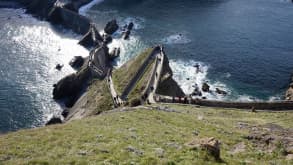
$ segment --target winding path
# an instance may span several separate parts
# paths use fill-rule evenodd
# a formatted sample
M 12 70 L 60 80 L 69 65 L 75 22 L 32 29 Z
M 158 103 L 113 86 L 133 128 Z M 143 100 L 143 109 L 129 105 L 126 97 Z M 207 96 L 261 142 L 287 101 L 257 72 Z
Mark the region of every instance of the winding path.
M 155 99 L 154 101 L 154 96 L 156 91 L 159 84 L 160 79 L 163 67 L 163 66 L 165 55 L 164 51 L 162 46 L 161 45 L 159 50 L 161 50 L 155 54 L 156 58 L 154 68 L 153 66 L 152 74 L 150 78 L 146 88 L 144 92 L 143 93 L 143 99 L 144 99 L 149 103 L 156 103 Z
M 145 72 L 145 69 L 146 71 L 148 65 L 153 61 L 154 57 L 156 57 L 158 50 L 160 50 L 160 47 L 155 47 L 151 53 L 149 55 L 144 61 L 142 65 L 140 67 L 137 72 L 127 85 L 123 92 L 122 93 L 121 98 L 122 100 L 126 100 L 128 95 L 129 95 L 129 93 L 133 90 L 135 86 L 142 77 Z
M 119 106 L 124 104 L 123 100 L 120 97 L 116 91 L 113 83 L 112 76 L 112 70 L 111 68 L 108 72 L 108 73 L 106 78 L 108 87 L 113 101 L 115 107 L 119 107 Z

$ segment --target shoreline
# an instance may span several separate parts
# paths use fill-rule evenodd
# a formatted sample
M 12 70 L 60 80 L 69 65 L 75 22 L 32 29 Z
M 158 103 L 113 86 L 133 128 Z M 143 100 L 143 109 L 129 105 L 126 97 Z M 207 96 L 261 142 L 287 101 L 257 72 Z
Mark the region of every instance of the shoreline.
M 86 35 L 91 35 L 93 34 L 91 30 L 92 29 L 96 29 L 92 24 L 91 20 L 86 17 L 82 15 L 80 15 L 80 9 L 83 7 L 80 2 L 78 8 L 77 12 L 66 8 L 66 4 L 63 5 L 65 6 L 54 6 L 52 7 L 54 12 L 50 11 L 48 17 L 49 18 L 42 18 L 48 20 L 50 23 L 55 24 L 60 24 L 64 26 L 66 28 L 70 29 L 79 34 Z M 221 104 L 225 104 L 225 108 L 226 106 L 228 109 L 230 105 L 234 109 L 233 104 L 238 104 L 238 102 L 228 101 L 230 102 L 220 101 L 205 100 L 203 98 L 202 105 L 205 106 L 218 107 L 216 106 L 222 107 Z M 270 107 L 276 108 L 271 104 L 274 103 L 279 103 L 279 101 L 266 101 L 261 103 L 269 105 L 267 106 Z M 247 104 L 246 108 L 248 108 L 250 104 L 252 106 L 249 107 L 254 107 L 257 102 L 253 101 L 251 102 L 243 102 L 240 104 Z M 93 5 L 101 1 L 90 1 L 86 0 L 90 3 L 84 5 L 85 8 L 90 7 L 87 5 Z M 94 40 L 90 41 L 91 44 L 95 44 Z M 290 101 L 286 101 L 286 103 L 291 103 Z M 47 1 L 52 2 L 51 0 L 47 0 Z M 77 25 L 76 22 L 80 22 Z M 73 21 L 69 20 L 71 19 L 75 21 Z M 77 97 L 76 101 L 79 99 Z M 39 17 L 38 14 L 37 17 Z M 42 17 L 42 15 L 39 16 Z M 61 21 L 60 19 L 61 16 Z

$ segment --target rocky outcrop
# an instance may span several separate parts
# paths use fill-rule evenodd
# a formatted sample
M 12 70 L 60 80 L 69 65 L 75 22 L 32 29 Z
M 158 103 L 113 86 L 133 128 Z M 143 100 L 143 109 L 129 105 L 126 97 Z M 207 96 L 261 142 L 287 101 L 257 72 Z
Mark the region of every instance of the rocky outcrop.
M 46 124 L 47 127 L 49 125 L 62 124 L 62 119 L 59 117 L 53 116 Z
M 111 35 L 116 32 L 119 28 L 119 27 L 116 20 L 114 20 L 116 19 L 112 20 L 106 24 L 105 29 L 104 27 L 104 32 L 110 35 Z
M 96 47 L 102 45 L 103 40 L 104 40 L 100 34 L 99 33 L 95 26 L 91 24 L 89 31 L 87 32 L 79 42 L 79 44 L 87 48 L 94 47 Z
M 164 60 L 162 73 L 160 81 L 158 86 L 156 94 L 163 95 L 177 97 L 184 97 L 185 95 L 185 94 L 176 81 L 172 78 L 173 74 L 171 67 L 170 69 L 169 61 L 167 56 L 165 56 Z M 173 90 L 170 90 L 171 89 Z
M 202 87 L 202 91 L 205 92 L 209 92 L 210 91 L 210 87 L 207 83 L 203 83 Z
M 216 88 L 216 93 L 222 95 L 227 95 L 227 92 L 218 88 Z
M 87 67 L 77 73 L 73 74 L 70 75 L 60 80 L 58 83 L 54 85 L 53 94 L 53 99 L 58 100 L 64 99 L 66 107 L 72 107 L 78 98 L 84 88 L 88 85 L 87 83 L 91 78 L 91 72 L 89 68 Z
M 37 17 L 41 19 L 47 19 L 48 15 L 49 14 L 51 10 L 54 6 L 56 0 L 19 0 L 19 2 L 23 4 L 26 8 L 27 9 L 26 12 L 33 15 L 33 16 Z
M 122 34 L 122 38 L 125 40 L 129 39 L 130 33 L 131 35 L 131 30 L 133 29 L 134 25 L 132 22 L 127 25 L 126 26 Z
M 83 57 L 79 56 L 75 56 L 69 63 L 70 66 L 75 69 L 79 69 L 84 63 L 84 61 L 85 61 Z
M 94 76 L 99 77 L 97 78 L 102 78 L 102 79 L 107 75 L 108 71 L 111 67 L 109 56 L 109 50 L 107 46 L 105 45 L 98 47 L 94 49 L 90 52 L 90 60 L 89 65 Z
M 70 29 L 79 34 L 83 34 L 82 35 L 86 34 L 89 30 L 91 26 L 91 20 L 75 12 L 65 8 L 57 7 L 53 7 L 48 14 L 47 19 L 51 22 L 55 24 L 59 24 L 68 29 Z
M 120 48 L 115 48 L 110 52 L 109 56 L 111 60 L 113 60 L 118 57 L 120 56 Z
M 192 149 L 199 149 L 204 150 L 209 153 L 209 154 L 215 158 L 215 160 L 221 160 L 220 155 L 220 142 L 216 139 L 212 137 L 210 138 L 195 139 L 190 142 L 189 141 L 186 145 Z

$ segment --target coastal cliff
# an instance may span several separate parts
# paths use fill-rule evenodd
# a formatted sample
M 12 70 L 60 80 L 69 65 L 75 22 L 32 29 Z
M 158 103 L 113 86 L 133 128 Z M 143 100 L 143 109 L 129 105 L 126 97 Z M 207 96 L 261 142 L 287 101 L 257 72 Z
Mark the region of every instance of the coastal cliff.
M 114 108 L 114 104 L 113 104 L 109 89 L 108 89 L 106 80 L 102 79 L 93 78 L 85 93 L 79 98 L 72 108 L 68 109 L 69 114 L 66 118 L 66 122 L 73 119 L 78 119 L 93 115 L 100 114 L 101 112 L 110 110 Z M 138 69 L 143 65 L 143 61 L 149 56 L 153 49 L 149 48 L 144 51 L 129 61 L 119 68 L 113 70 L 112 76 L 115 87 L 120 96 L 129 82 L 131 78 L 135 75 Z M 172 71 L 170 67 L 167 58 L 163 65 L 163 70 L 162 74 L 164 75 L 162 80 L 160 81 L 159 86 L 163 86 L 164 84 L 168 84 L 167 88 L 176 90 L 164 90 L 165 94 L 176 97 L 180 97 L 185 95 L 183 91 L 172 77 Z M 154 64 L 154 61 L 148 65 L 146 70 L 141 78 L 132 91 L 129 95 L 125 104 L 125 106 L 133 106 L 133 101 L 138 100 L 142 97 L 142 94 L 151 75 L 151 69 Z

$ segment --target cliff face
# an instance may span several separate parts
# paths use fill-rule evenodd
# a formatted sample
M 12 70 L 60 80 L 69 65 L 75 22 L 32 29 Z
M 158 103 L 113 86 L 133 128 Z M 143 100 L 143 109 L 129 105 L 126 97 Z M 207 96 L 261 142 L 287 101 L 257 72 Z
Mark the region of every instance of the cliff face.
M 157 94 L 168 96 L 180 97 L 184 97 L 185 95 L 185 94 L 176 81 L 172 78 L 173 74 L 172 70 L 170 67 L 168 58 L 167 55 L 164 59 L 163 69 L 161 79 L 157 90 Z

